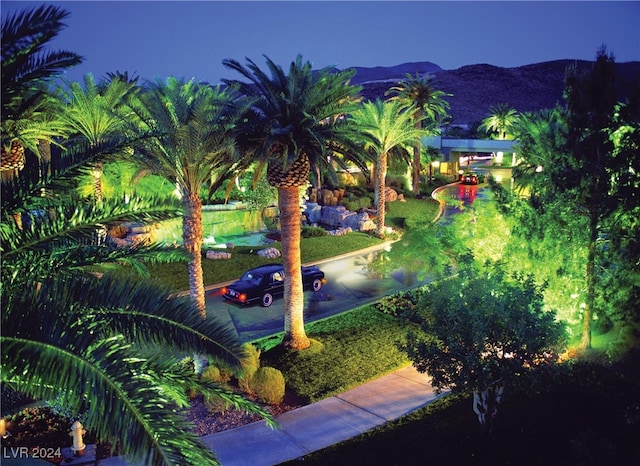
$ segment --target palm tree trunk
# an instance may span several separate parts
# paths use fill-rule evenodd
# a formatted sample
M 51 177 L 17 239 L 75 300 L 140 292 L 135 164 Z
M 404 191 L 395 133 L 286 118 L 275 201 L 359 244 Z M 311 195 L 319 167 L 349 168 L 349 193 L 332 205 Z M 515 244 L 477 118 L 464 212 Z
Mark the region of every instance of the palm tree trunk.
M 422 142 L 418 139 L 416 143 L 413 148 L 412 178 L 412 190 L 415 195 L 419 195 L 420 191 L 420 179 L 421 159 L 420 155 Z M 422 121 L 420 120 L 415 123 L 415 128 L 418 130 L 422 129 Z M 416 112 L 416 118 L 419 118 L 420 116 L 419 112 Z
M 304 323 L 304 301 L 301 268 L 300 240 L 301 232 L 301 217 L 299 203 L 299 187 L 278 187 L 278 203 L 280 214 L 282 245 L 282 254 L 285 276 L 284 287 L 284 334 L 283 345 L 288 348 L 296 350 L 304 349 L 310 347 L 310 342 L 305 332 Z
M 377 181 L 376 186 L 378 191 L 377 214 L 377 218 L 376 235 L 380 238 L 384 238 L 385 224 L 386 197 L 385 192 L 386 186 L 387 156 L 386 152 L 379 155 L 378 162 L 376 169 L 376 173 Z
M 103 166 L 102 162 L 98 162 L 92 167 L 91 172 L 93 179 L 93 189 L 94 199 L 97 204 L 101 204 L 103 200 L 102 178 L 103 170 Z
M 190 193 L 184 200 L 185 212 L 183 218 L 183 245 L 190 255 L 188 267 L 189 273 L 190 297 L 197 306 L 203 319 L 206 319 L 205 295 L 203 281 L 202 258 L 201 251 L 203 234 L 202 221 L 202 202 L 198 194 Z

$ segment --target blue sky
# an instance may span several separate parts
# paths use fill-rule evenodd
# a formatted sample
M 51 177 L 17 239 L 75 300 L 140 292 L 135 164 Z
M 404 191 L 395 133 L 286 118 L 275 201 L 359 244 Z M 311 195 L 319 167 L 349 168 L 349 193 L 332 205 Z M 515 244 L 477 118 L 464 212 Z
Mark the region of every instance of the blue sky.
M 445 69 L 455 69 L 465 65 L 485 63 L 497 66 L 511 67 L 558 59 L 593 60 L 600 45 L 605 43 L 618 62 L 640 61 L 640 1 L 567 2 L 545 1 L 524 2 L 502 1 L 408 1 L 280 1 L 103 1 L 41 2 L 27 1 L 13 2 L 2 0 L 2 18 L 13 11 L 44 3 L 58 5 L 70 12 L 66 27 L 53 43 L 52 48 L 69 50 L 86 57 L 83 64 L 67 73 L 68 79 L 77 80 L 90 71 L 97 79 L 117 70 L 135 74 L 144 79 L 164 78 L 171 75 L 216 83 L 222 78 L 240 78 L 222 65 L 222 59 L 233 58 L 243 63 L 246 56 L 262 67 L 265 55 L 284 67 L 299 53 L 317 68 L 332 65 L 342 68 L 353 66 L 388 66 L 417 61 L 430 61 Z

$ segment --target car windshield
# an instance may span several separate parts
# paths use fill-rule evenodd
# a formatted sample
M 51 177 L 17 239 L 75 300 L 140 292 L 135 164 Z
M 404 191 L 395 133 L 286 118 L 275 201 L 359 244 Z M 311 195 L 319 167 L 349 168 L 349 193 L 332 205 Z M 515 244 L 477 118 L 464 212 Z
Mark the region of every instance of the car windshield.
M 244 281 L 249 282 L 254 285 L 258 285 L 262 282 L 263 275 L 258 273 L 252 272 L 246 272 L 240 279 L 240 281 Z

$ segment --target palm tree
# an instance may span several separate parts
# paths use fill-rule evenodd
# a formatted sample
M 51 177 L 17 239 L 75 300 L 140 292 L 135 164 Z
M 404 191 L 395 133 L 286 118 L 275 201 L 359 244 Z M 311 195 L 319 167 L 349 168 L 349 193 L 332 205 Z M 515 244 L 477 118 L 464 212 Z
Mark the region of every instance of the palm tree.
M 405 147 L 426 134 L 429 130 L 419 129 L 414 126 L 415 116 L 409 112 L 403 111 L 404 105 L 400 100 L 389 100 L 385 102 L 379 99 L 372 102 L 365 102 L 358 110 L 353 113 L 353 117 L 364 134 L 368 135 L 369 140 L 365 142 L 365 147 L 375 152 L 377 158 L 375 171 L 376 175 L 377 222 L 376 233 L 378 237 L 383 238 L 385 229 L 385 211 L 386 207 L 385 182 L 388 156 L 392 152 Z
M 301 55 L 291 62 L 287 75 L 282 68 L 266 57 L 269 76 L 248 58 L 246 67 L 234 60 L 228 59 L 223 61 L 224 66 L 239 73 L 250 82 L 223 80 L 253 101 L 247 125 L 243 126 L 244 156 L 259 161 L 259 168 L 266 165 L 268 183 L 277 188 L 281 227 L 283 261 L 285 273 L 285 286 L 284 297 L 285 317 L 283 346 L 293 349 L 304 349 L 310 345 L 304 327 L 300 245 L 301 216 L 300 207 L 300 188 L 306 185 L 309 179 L 310 168 L 326 165 L 327 156 L 337 152 L 353 156 L 359 152 L 354 142 L 349 122 L 344 116 L 353 110 L 360 88 L 349 85 L 348 81 L 354 75 L 353 71 L 334 72 L 328 67 L 313 72 L 311 62 L 303 62 Z
M 384 95 L 395 94 L 389 99 L 401 101 L 405 109 L 413 114 L 415 128 L 419 130 L 426 126 L 430 135 L 438 135 L 443 120 L 449 116 L 447 112 L 451 105 L 443 98 L 453 95 L 435 89 L 431 82 L 431 75 L 426 75 L 422 77 L 417 74 L 413 77 L 409 72 L 403 81 L 388 90 Z M 415 194 L 420 194 L 420 167 L 422 144 L 418 138 L 414 143 L 412 167 L 412 189 Z
M 239 166 L 234 160 L 235 147 L 232 132 L 242 109 L 240 101 L 231 90 L 212 87 L 170 77 L 165 81 L 151 82 L 141 95 L 142 105 L 136 109 L 140 127 L 149 131 L 151 137 L 144 138 L 134 145 L 135 151 L 133 160 L 154 174 L 162 176 L 175 183 L 183 206 L 183 246 L 189 253 L 189 271 L 190 293 L 203 318 L 206 318 L 205 296 L 204 292 L 201 249 L 203 240 L 202 227 L 202 202 L 199 191 L 207 183 L 212 183 L 214 188 L 234 176 Z
M 501 103 L 490 108 L 489 112 L 489 116 L 482 120 L 480 128 L 490 132 L 497 133 L 498 140 L 503 140 L 510 136 L 510 131 L 514 128 L 518 118 L 518 114 L 516 110 L 504 103 Z
M 103 159 L 111 154 L 103 154 L 98 150 L 99 146 L 110 139 L 120 139 L 119 145 L 123 146 L 128 142 L 122 137 L 127 123 L 127 114 L 126 98 L 136 91 L 135 81 L 127 81 L 120 79 L 113 79 L 101 84 L 96 83 L 91 73 L 84 76 L 84 85 L 77 82 L 67 83 L 67 89 L 60 91 L 60 98 L 65 107 L 60 113 L 59 119 L 69 136 L 78 138 L 88 146 L 86 151 L 93 160 L 89 167 L 93 182 L 93 191 L 94 201 L 100 204 L 103 200 L 102 178 L 103 174 Z
M 49 141 L 60 134 L 59 128 L 51 123 L 50 95 L 47 88 L 47 84 L 66 69 L 82 62 L 82 58 L 77 54 L 66 51 L 45 51 L 46 45 L 58 35 L 65 25 L 62 21 L 70 14 L 59 7 L 49 6 L 40 6 L 11 15 L 3 20 L 0 36 L 1 64 L 1 85 L 2 119 L 0 123 L 1 141 L 0 169 L 4 177 L 11 178 L 25 166 L 25 147 L 38 155 L 38 141 Z

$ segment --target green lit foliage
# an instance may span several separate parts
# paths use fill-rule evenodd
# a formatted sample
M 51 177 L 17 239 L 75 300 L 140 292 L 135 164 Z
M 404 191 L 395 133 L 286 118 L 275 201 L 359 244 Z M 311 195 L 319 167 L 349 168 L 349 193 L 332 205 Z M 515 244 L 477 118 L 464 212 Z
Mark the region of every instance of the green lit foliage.
M 157 196 L 168 197 L 175 191 L 175 187 L 165 178 L 154 175 L 142 170 L 134 164 L 126 161 L 118 161 L 114 162 L 104 162 L 103 167 L 102 187 L 104 198 L 119 198 L 130 199 L 136 196 L 148 198 Z M 78 178 L 79 195 L 86 198 L 91 196 L 93 192 L 93 179 L 90 173 L 85 173 Z
M 188 405 L 187 393 L 196 390 L 217 397 L 234 406 L 268 416 L 264 410 L 213 383 L 197 379 L 192 368 L 179 363 L 181 355 L 199 352 L 233 367 L 239 367 L 244 354 L 237 337 L 224 325 L 214 319 L 203 321 L 191 301 L 145 281 L 131 281 L 120 273 L 122 265 L 129 265 L 142 272 L 146 271 L 145 265 L 186 259 L 180 249 L 141 245 L 128 248 L 114 248 L 104 239 L 105 226 L 128 220 L 149 224 L 175 217 L 180 213 L 171 200 L 161 198 L 107 199 L 99 203 L 86 203 L 76 196 L 77 175 L 87 168 L 95 154 L 117 153 L 117 143 L 99 141 L 87 152 L 88 146 L 76 139 L 66 141 L 65 155 L 53 151 L 50 170 L 38 170 L 40 161 L 28 158 L 25 167 L 11 183 L 3 183 L 2 214 L 0 219 L 1 285 L 1 362 L 0 383 L 38 400 L 54 400 L 75 416 L 82 415 L 85 426 L 98 440 L 108 442 L 134 462 L 162 465 L 175 464 L 217 464 L 216 456 L 201 443 L 181 411 Z M 99 276 L 89 271 L 98 264 L 112 264 L 115 272 Z M 33 98 L 28 89 L 11 97 L 12 105 Z M 42 28 L 42 37 L 52 37 L 47 28 L 56 22 L 27 25 Z M 3 78 L 5 82 L 4 52 L 6 47 L 3 24 Z M 8 110 L 3 99 L 3 116 Z M 17 77 L 6 76 L 7 83 Z M 41 44 L 29 52 L 41 50 Z
M 244 191 L 238 195 L 239 199 L 246 203 L 250 209 L 260 210 L 266 207 L 277 205 L 277 189 L 273 187 L 267 182 L 266 177 L 261 176 L 256 183 L 243 185 Z
M 242 361 L 242 370 L 238 380 L 239 387 L 246 392 L 250 392 L 250 383 L 253 376 L 260 367 L 260 357 L 261 351 L 251 344 L 247 343 L 244 346 L 246 354 Z
M 549 364 L 557 360 L 564 347 L 565 333 L 563 324 L 555 322 L 555 314 L 544 309 L 542 286 L 537 285 L 532 277 L 520 274 L 508 275 L 499 263 L 488 263 L 482 267 L 476 265 L 471 256 L 464 256 L 459 263 L 458 274 L 451 278 L 431 283 L 420 297 L 417 316 L 421 328 L 409 330 L 406 343 L 402 347 L 418 370 L 432 375 L 432 384 L 438 391 L 449 388 L 454 392 L 474 393 L 474 407 L 482 427 L 489 433 L 505 387 L 516 385 L 539 366 Z
M 379 99 L 373 102 L 365 102 L 354 112 L 352 116 L 364 135 L 363 140 L 365 148 L 375 155 L 376 180 L 375 184 L 377 216 L 376 235 L 382 239 L 385 235 L 386 198 L 385 194 L 386 179 L 389 157 L 399 154 L 406 156 L 408 148 L 414 141 L 428 134 L 428 131 L 420 128 L 414 128 L 414 124 L 424 118 L 415 119 L 409 112 L 403 112 L 403 103 L 398 100 L 383 101 Z
M 609 240 L 616 229 L 616 218 L 622 219 L 632 211 L 637 201 L 637 156 L 633 149 L 633 129 L 637 122 L 637 103 L 629 107 L 616 104 L 614 60 L 603 45 L 598 51 L 595 63 L 588 73 L 580 73 L 572 67 L 567 70 L 565 84 L 566 111 L 556 110 L 540 117 L 524 118 L 519 129 L 523 167 L 514 171 L 515 182 L 524 187 L 532 213 L 521 228 L 521 238 L 531 234 L 524 230 L 531 229 L 577 252 L 573 257 L 565 253 L 561 256 L 565 259 L 564 267 L 554 269 L 568 276 L 573 275 L 575 282 L 567 287 L 578 300 L 582 321 L 580 347 L 590 349 L 593 320 L 603 321 L 611 309 L 600 297 L 610 276 L 610 269 L 630 269 L 623 264 L 634 259 L 622 252 L 622 244 Z M 628 275 L 621 283 L 631 283 Z M 621 261 L 614 268 L 611 264 Z
M 449 117 L 448 112 L 450 105 L 444 98 L 452 95 L 436 89 L 432 85 L 432 75 L 425 76 L 406 74 L 404 79 L 386 91 L 385 95 L 393 94 L 389 100 L 398 100 L 407 111 L 414 116 L 414 124 L 417 129 L 426 129 L 430 135 L 438 135 L 441 127 Z M 413 155 L 411 164 L 412 172 L 412 192 L 416 195 L 420 193 L 420 179 L 423 148 L 420 138 L 417 137 L 413 144 Z
M 586 249 L 579 246 L 585 243 L 586 226 L 583 217 L 577 216 L 569 209 L 537 210 L 532 206 L 531 198 L 524 198 L 496 183 L 490 183 L 499 212 L 507 218 L 510 229 L 510 235 L 504 249 L 505 266 L 511 271 L 534 275 L 538 282 L 547 282 L 544 292 L 546 306 L 555 309 L 559 318 L 577 327 L 581 319 L 581 307 L 585 299 L 584 270 L 586 262 Z

